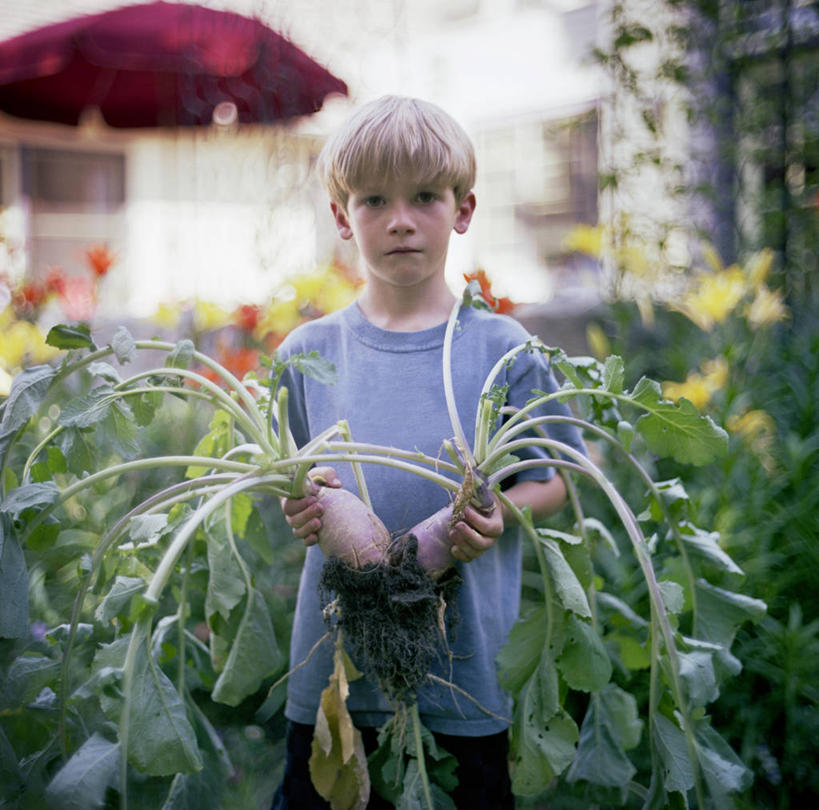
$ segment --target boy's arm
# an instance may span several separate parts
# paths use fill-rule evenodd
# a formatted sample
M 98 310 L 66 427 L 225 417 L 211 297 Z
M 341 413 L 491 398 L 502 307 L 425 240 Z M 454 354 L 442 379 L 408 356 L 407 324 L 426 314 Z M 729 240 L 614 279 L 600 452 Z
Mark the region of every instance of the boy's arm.
M 467 507 L 463 520 L 457 523 L 450 532 L 450 538 L 453 544 L 452 554 L 456 559 L 467 562 L 475 559 L 494 544 L 506 526 L 514 524 L 516 520 L 514 516 L 495 496 L 496 507 L 492 514 L 488 516 L 473 507 Z M 561 475 L 556 474 L 548 481 L 523 480 L 517 483 L 503 493 L 517 508 L 530 507 L 535 522 L 542 520 L 560 510 L 566 502 L 567 496 L 565 484 Z

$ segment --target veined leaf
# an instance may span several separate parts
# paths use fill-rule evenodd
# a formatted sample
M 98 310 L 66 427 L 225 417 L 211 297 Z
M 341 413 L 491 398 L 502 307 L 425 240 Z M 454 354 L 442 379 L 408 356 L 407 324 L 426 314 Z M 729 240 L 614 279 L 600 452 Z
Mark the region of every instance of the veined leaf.
M 729 794 L 745 791 L 751 784 L 752 774 L 729 745 L 710 724 L 703 721 L 699 723 L 695 731 L 695 741 L 700 765 L 715 806 L 719 808 L 731 808 L 735 806 Z
M 713 653 L 699 650 L 688 652 L 678 651 L 679 670 L 687 695 L 692 707 L 703 707 L 717 699 L 719 695 L 719 690 L 713 660 Z
M 585 617 L 591 617 L 591 612 L 585 591 L 576 575 L 565 559 L 557 543 L 537 530 L 539 539 L 543 549 L 550 575 L 560 602 L 566 609 Z
M 663 399 L 659 383 L 642 377 L 630 395 L 632 401 L 647 412 L 638 419 L 635 426 L 643 436 L 651 452 L 663 457 L 670 457 L 679 462 L 700 466 L 709 463 L 726 451 L 728 440 L 727 432 L 716 425 L 710 417 L 701 415 L 691 402 L 683 398 L 676 404 Z
M 10 663 L 4 677 L 0 682 L 0 709 L 19 709 L 24 707 L 35 699 L 42 689 L 55 681 L 60 671 L 60 661 L 43 656 L 27 655 L 22 655 Z
M 89 349 L 93 350 L 97 348 L 91 337 L 90 328 L 86 323 L 78 323 L 72 325 L 60 324 L 53 326 L 48 333 L 46 337 L 46 343 L 51 346 L 62 349 Z
M 721 570 L 740 575 L 744 573 L 729 555 L 719 546 L 719 532 L 707 532 L 686 521 L 679 525 L 680 534 L 688 549 L 698 556 L 706 560 Z
M 736 631 L 741 624 L 747 621 L 759 621 L 764 617 L 767 607 L 763 601 L 714 586 L 701 578 L 696 583 L 698 613 L 697 620 L 698 636 L 707 641 L 719 644 L 728 649 L 732 644 Z
M 603 368 L 602 377 L 603 386 L 605 390 L 618 394 L 623 391 L 624 381 L 624 363 L 621 357 L 613 355 L 606 358 Z
M 129 331 L 121 325 L 114 334 L 110 345 L 113 350 L 118 361 L 122 364 L 129 362 L 133 359 L 136 349 L 136 345 L 134 340 Z
M 268 608 L 261 594 L 254 588 L 248 592 L 244 613 L 236 636 L 233 641 L 224 667 L 217 680 L 212 693 L 212 700 L 234 706 L 258 689 L 263 679 L 274 672 L 280 666 L 281 656 Z
M 95 611 L 95 617 L 99 622 L 106 624 L 119 614 L 130 602 L 132 597 L 145 589 L 145 582 L 140 578 L 121 576 L 117 576 L 113 585 Z
M 120 753 L 119 744 L 109 741 L 95 731 L 71 757 L 56 774 L 47 789 L 46 795 L 49 800 L 49 806 L 63 810 L 84 810 L 103 807 L 107 787 L 114 779 L 119 769 Z
M 216 409 L 209 425 L 209 432 L 202 437 L 194 450 L 194 455 L 208 457 L 220 457 L 226 453 L 232 445 L 232 420 L 229 414 L 221 409 Z M 187 478 L 195 478 L 207 473 L 207 468 L 203 466 L 189 466 L 185 474 Z
M 300 373 L 317 381 L 327 384 L 334 384 L 337 378 L 336 368 L 332 363 L 321 357 L 319 353 L 315 351 L 310 352 L 294 354 L 289 357 L 287 362 L 295 367 Z
M 233 609 L 240 603 L 246 592 L 246 584 L 240 567 L 233 555 L 232 550 L 224 535 L 224 527 L 217 521 L 207 530 L 207 552 L 209 576 L 205 602 L 205 616 L 210 624 L 217 613 L 227 622 Z
M 620 787 L 628 784 L 636 770 L 623 749 L 635 747 L 639 740 L 642 724 L 637 715 L 636 701 L 630 693 L 625 692 L 614 684 L 608 684 L 601 693 L 592 695 L 581 727 L 577 753 L 567 774 L 567 781 L 574 782 L 584 780 L 594 784 L 612 787 Z
M 695 786 L 694 764 L 690 760 L 687 742 L 685 735 L 677 725 L 660 713 L 657 713 L 653 724 L 653 742 L 662 762 L 663 786 L 666 792 L 679 792 L 684 794 Z
M 27 484 L 10 491 L 0 504 L 0 513 L 5 513 L 14 518 L 18 517 L 21 513 L 28 509 L 41 509 L 54 503 L 59 498 L 59 490 L 54 482 L 48 481 L 47 482 Z
M 0 461 L 3 458 L 16 433 L 39 408 L 46 396 L 57 371 L 49 365 L 36 365 L 25 369 L 15 376 L 8 396 L 2 406 L 2 419 L 0 419 Z
M 0 638 L 23 638 L 29 635 L 28 576 L 24 553 L 19 541 L 12 533 L 12 520 L 10 515 L 0 513 Z
M 571 614 L 568 618 L 565 639 L 562 650 L 557 659 L 557 665 L 567 684 L 574 689 L 590 692 L 599 691 L 609 682 L 612 672 L 612 666 L 605 648 L 599 636 L 590 623 L 582 620 Z
M 166 361 L 166 367 L 186 369 L 189 368 L 193 359 L 195 347 L 193 343 L 190 339 L 183 339 L 178 342 L 175 347 L 170 353 Z
M 134 668 L 128 740 L 128 759 L 140 770 L 154 776 L 160 776 L 197 771 L 203 766 L 193 729 L 188 719 L 184 703 L 170 680 L 151 657 L 146 643 L 142 642 L 138 646 Z

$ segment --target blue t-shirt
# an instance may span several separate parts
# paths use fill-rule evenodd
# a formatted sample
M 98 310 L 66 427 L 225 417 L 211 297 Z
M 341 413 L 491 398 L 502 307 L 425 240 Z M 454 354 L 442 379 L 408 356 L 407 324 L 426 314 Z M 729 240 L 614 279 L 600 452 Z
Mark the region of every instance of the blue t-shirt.
M 335 365 L 339 379 L 331 386 L 287 369 L 283 382 L 289 389 L 290 427 L 299 446 L 343 418 L 349 422 L 353 440 L 446 457 L 441 443 L 453 435 L 443 387 L 442 354 L 446 324 L 414 332 L 387 331 L 370 324 L 355 303 L 344 309 L 296 328 L 280 346 L 280 356 L 315 351 Z M 459 619 L 449 657 L 443 653 L 431 672 L 474 697 L 474 703 L 457 691 L 431 681 L 419 690 L 418 703 L 424 724 L 434 732 L 467 736 L 489 735 L 506 728 L 512 704 L 498 682 L 495 658 L 519 612 L 521 571 L 521 531 L 512 526 L 487 552 L 468 564 L 457 563 L 463 582 L 457 594 Z M 509 317 L 464 307 L 460 312 L 452 346 L 452 378 L 459 416 L 469 443 L 473 443 L 476 412 L 485 379 L 502 354 L 531 337 L 518 322 Z M 412 473 L 376 464 L 365 464 L 363 469 L 373 509 L 392 534 L 401 534 L 451 501 L 450 494 L 441 486 Z M 304 660 L 327 629 L 322 619 L 317 585 L 325 558 L 317 545 L 308 548 L 300 583 L 291 644 L 291 668 Z M 299 723 L 314 724 L 322 690 L 327 684 L 332 668 L 332 643 L 326 642 L 289 678 L 286 717 Z M 508 385 L 507 403 L 519 407 L 533 397 L 532 390 L 553 392 L 557 385 L 542 354 L 521 351 L 495 382 Z M 362 678 L 351 683 L 348 707 L 357 726 L 380 726 L 393 712 L 379 688 Z M 583 442 L 575 427 L 560 424 L 549 426 L 549 435 L 583 451 Z M 350 464 L 333 463 L 344 487 L 358 494 Z M 516 479 L 548 480 L 555 469 L 543 466 L 521 472 Z M 554 402 L 541 412 L 568 415 L 568 407 Z M 516 456 L 548 455 L 538 447 Z

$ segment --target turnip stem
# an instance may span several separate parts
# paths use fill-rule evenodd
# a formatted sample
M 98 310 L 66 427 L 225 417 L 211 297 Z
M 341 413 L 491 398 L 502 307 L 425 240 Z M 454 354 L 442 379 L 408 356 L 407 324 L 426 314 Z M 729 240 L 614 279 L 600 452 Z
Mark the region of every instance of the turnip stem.
M 413 731 L 419 775 L 422 785 L 427 810 L 434 810 L 434 805 L 432 799 L 429 780 L 426 768 L 425 757 L 421 732 L 421 723 L 417 703 L 413 702 L 409 709 L 412 720 Z
M 354 475 L 361 500 L 372 511 L 372 504 L 362 467 L 359 461 L 353 461 L 352 466 Z M 352 443 L 351 431 L 347 420 L 341 420 L 338 424 L 339 434 L 347 441 L 348 445 Z
M 459 300 L 453 305 L 446 327 L 442 353 L 442 367 L 444 392 L 449 416 L 454 435 L 466 457 L 469 466 L 474 467 L 475 465 L 473 454 L 465 435 L 457 410 L 452 375 L 452 345 L 457 317 L 461 308 L 461 301 Z

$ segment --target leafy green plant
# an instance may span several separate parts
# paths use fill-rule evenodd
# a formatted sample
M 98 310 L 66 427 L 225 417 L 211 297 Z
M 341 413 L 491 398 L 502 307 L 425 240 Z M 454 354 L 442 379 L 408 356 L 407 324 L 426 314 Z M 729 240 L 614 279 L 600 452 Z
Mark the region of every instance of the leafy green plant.
M 400 449 L 355 443 L 342 422 L 297 450 L 287 428 L 287 389 L 277 385 L 284 367 L 273 357 L 268 380 L 238 379 L 187 342 L 136 341 L 120 329 L 108 347 L 97 348 L 84 328 L 58 327 L 49 342 L 68 351 L 59 366 L 34 366 L 19 374 L 3 408 L 0 432 L 4 486 L 0 617 L 7 663 L 2 670 L 0 761 L 11 786 L 6 806 L 23 807 L 44 795 L 52 805 L 103 807 L 118 793 L 120 806 L 177 808 L 217 791 L 232 767 L 208 706 L 240 706 L 286 667 L 276 635 L 283 620 L 260 586 L 262 568 L 278 565 L 271 551 L 264 500 L 303 492 L 305 475 L 312 464 L 351 460 L 359 470 L 368 463 L 388 464 L 431 479 L 456 496 L 475 474 L 493 488 L 526 464 L 513 456 L 520 445 L 534 442 L 548 448 L 570 488 L 574 520 L 568 531 L 535 526 L 525 512 L 518 512 L 538 566 L 527 587 L 538 597 L 517 625 L 500 659 L 502 678 L 516 701 L 512 729 L 515 792 L 524 797 L 541 794 L 562 774 L 573 789 L 625 803 L 632 794 L 652 808 L 694 795 L 700 807 L 745 787 L 747 771 L 710 723 L 704 710 L 739 664 L 730 650 L 739 625 L 762 617 L 765 605 L 728 587 L 742 572 L 721 548 L 716 534 L 694 525 L 683 485 L 679 480 L 655 481 L 638 461 L 638 453 L 667 456 L 677 464 L 706 464 L 724 450 L 725 433 L 687 402 L 667 402 L 658 384 L 644 378 L 628 389 L 621 359 L 572 358 L 533 339 L 501 358 L 483 388 L 473 448 L 467 446 L 455 410 L 449 462 Z M 399 802 L 447 808 L 452 759 L 436 748 L 411 705 L 382 731 L 381 746 L 370 762 L 373 783 Z M 575 402 L 579 416 L 563 417 L 612 450 L 644 490 L 640 511 L 633 509 L 598 463 L 547 436 L 534 409 L 552 399 Z M 208 403 L 213 418 L 192 452 L 140 457 L 139 433 L 157 419 L 163 402 Z M 523 409 L 508 413 L 495 377 L 519 352 L 544 352 L 566 381 L 554 395 L 536 393 Z M 339 641 L 331 700 L 325 703 L 325 754 L 360 772 L 344 705 L 345 682 L 356 675 Z M 30 636 L 27 590 L 41 606 L 56 583 L 38 577 L 37 558 L 62 559 L 55 580 L 69 576 L 73 599 L 68 616 L 54 608 L 42 639 Z M 160 469 L 178 471 L 174 481 L 135 499 L 116 500 L 120 484 Z M 602 494 L 623 534 L 586 514 L 575 477 Z M 160 353 L 160 362 L 123 379 L 116 367 L 146 353 Z M 315 355 L 290 358 L 303 372 L 329 379 L 332 371 Z M 648 751 L 648 784 L 639 782 L 629 751 Z M 98 502 L 115 499 L 118 517 L 94 522 Z M 277 680 L 262 711 L 269 717 L 281 702 Z M 621 591 L 617 569 L 631 569 L 634 592 Z M 37 712 L 36 733 L 21 734 L 22 715 Z M 84 379 L 80 392 L 67 399 L 65 380 Z M 198 363 L 217 375 L 221 386 L 193 368 Z M 645 672 L 645 684 L 635 688 L 628 675 Z M 457 321 L 457 307 L 448 324 L 448 344 Z M 444 350 L 444 386 L 451 389 Z M 24 547 L 33 563 L 28 581 Z M 645 721 L 637 712 L 645 697 Z

